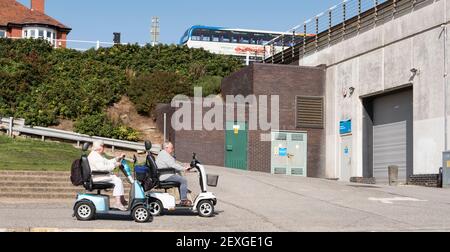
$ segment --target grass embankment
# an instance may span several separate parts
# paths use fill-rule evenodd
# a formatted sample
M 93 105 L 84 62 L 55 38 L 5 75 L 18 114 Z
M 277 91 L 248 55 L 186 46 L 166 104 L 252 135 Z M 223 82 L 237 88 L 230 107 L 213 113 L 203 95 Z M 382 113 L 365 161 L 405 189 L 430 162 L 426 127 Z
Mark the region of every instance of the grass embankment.
M 69 171 L 74 160 L 80 157 L 81 152 L 70 144 L 61 143 L 45 142 L 29 139 L 21 139 L 19 138 L 13 139 L 0 135 L 0 170 L 40 171 Z

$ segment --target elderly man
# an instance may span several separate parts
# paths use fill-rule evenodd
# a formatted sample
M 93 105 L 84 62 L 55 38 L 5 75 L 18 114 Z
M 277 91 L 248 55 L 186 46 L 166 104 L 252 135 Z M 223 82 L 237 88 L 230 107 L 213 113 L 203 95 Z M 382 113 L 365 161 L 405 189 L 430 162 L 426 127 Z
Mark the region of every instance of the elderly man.
M 109 173 L 106 175 L 101 175 L 93 176 L 93 182 L 104 182 L 111 183 L 115 185 L 113 193 L 113 197 L 115 197 L 116 201 L 111 207 L 118 209 L 122 211 L 128 211 L 125 207 L 126 203 L 124 196 L 124 188 L 122 180 L 112 173 L 117 168 L 121 166 L 120 162 L 125 156 L 123 154 L 115 158 L 110 160 L 104 157 L 105 150 L 103 141 L 95 141 L 93 145 L 92 151 L 88 157 L 89 164 L 92 172 L 96 172 Z
M 179 172 L 188 171 L 191 167 L 188 165 L 184 167 L 176 162 L 175 158 L 173 156 L 174 151 L 174 147 L 172 143 L 168 142 L 163 144 L 163 150 L 159 154 L 156 160 L 156 163 L 159 169 L 163 169 L 172 168 Z M 174 175 L 169 174 L 165 174 L 160 176 L 161 181 L 173 182 L 177 182 L 181 184 L 180 189 L 181 205 L 186 206 L 191 206 L 192 202 L 187 198 L 188 190 L 187 180 L 181 176 L 176 174 Z

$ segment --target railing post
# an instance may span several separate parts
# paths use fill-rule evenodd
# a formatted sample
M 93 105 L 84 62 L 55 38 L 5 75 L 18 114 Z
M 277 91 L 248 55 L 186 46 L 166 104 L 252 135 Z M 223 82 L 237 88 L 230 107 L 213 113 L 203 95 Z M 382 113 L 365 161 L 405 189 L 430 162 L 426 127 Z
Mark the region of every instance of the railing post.
M 282 51 L 282 63 L 284 63 L 284 57 L 285 59 L 284 54 L 285 49 L 284 38 L 284 33 L 281 37 Z
M 397 12 L 397 0 L 393 0 L 393 16 L 394 18 Z
M 167 142 L 167 115 L 168 114 L 164 113 L 164 143 Z
M 316 16 L 315 21 L 315 34 L 316 32 L 315 41 L 315 49 L 317 53 L 318 50 L 318 43 L 319 27 L 319 18 L 320 17 Z
M 358 33 L 360 30 L 361 26 L 361 22 L 362 6 L 362 0 L 358 0 Z
M 275 46 L 274 45 L 275 41 L 273 41 L 271 47 L 271 56 L 272 54 L 271 59 L 272 64 L 274 64 L 274 60 L 275 50 Z
M 347 6 L 346 2 L 343 2 L 342 9 L 343 7 L 343 16 L 342 31 L 342 38 L 344 41 L 346 34 L 346 14 L 347 16 L 346 7 Z
M 296 59 L 295 58 L 295 42 L 296 32 L 294 29 L 293 33 L 291 45 L 292 47 L 291 46 L 292 50 L 292 60 Z
M 12 117 L 8 118 L 10 119 L 9 122 L 9 127 L 8 132 L 9 130 L 8 134 L 10 138 L 11 137 L 13 136 L 13 130 L 14 118 Z
M 329 16 L 328 14 L 329 19 L 329 23 L 328 36 L 328 45 L 332 44 L 331 43 L 331 37 L 332 21 L 332 11 L 330 8 L 329 12 Z
M 263 53 L 263 59 L 262 63 L 265 64 L 266 62 L 265 63 L 266 57 L 266 46 L 264 43 L 263 50 L 264 50 Z
M 246 65 L 249 66 L 250 64 L 250 53 L 248 50 L 246 53 Z
M 303 57 L 305 56 L 306 52 L 306 40 L 308 35 L 307 34 L 307 23 L 304 23 L 304 29 L 303 44 L 302 48 L 303 52 Z
M 375 12 L 375 16 L 374 21 L 376 26 L 378 19 L 378 0 L 374 0 L 374 4 L 375 6 L 374 8 Z

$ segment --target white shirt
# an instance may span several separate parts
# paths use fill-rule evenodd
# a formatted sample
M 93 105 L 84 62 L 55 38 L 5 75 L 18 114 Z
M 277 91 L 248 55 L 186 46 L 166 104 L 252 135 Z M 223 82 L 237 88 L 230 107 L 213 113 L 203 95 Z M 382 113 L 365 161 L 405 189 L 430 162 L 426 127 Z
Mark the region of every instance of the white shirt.
M 112 173 L 116 167 L 117 160 L 115 159 L 108 160 L 96 151 L 92 151 L 88 157 L 89 164 L 91 169 L 91 172 L 108 172 Z

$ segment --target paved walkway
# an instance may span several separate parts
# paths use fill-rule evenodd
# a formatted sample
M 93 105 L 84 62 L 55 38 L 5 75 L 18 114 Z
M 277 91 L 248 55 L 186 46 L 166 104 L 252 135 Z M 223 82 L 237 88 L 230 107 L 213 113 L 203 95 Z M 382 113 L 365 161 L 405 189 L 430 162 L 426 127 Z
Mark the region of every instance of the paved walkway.
M 267 174 L 246 172 L 215 167 L 208 167 L 208 173 L 220 175 L 219 187 L 209 189 L 216 194 L 219 200 L 216 218 L 206 219 L 187 214 L 181 215 L 167 215 L 156 218 L 153 223 L 139 225 L 124 217 L 113 220 L 103 219 L 91 222 L 79 222 L 72 218 L 72 201 L 47 201 L 49 202 L 30 201 L 0 200 L 0 231 L 20 230 L 25 231 L 78 231 L 82 230 L 101 231 L 129 230 L 140 231 L 202 231 L 223 231 L 228 232 L 243 231 L 370 231 L 450 231 L 450 190 L 407 186 L 400 187 L 368 186 L 317 179 L 277 176 Z M 198 179 L 195 173 L 188 176 L 191 187 L 195 193 L 198 186 Z

